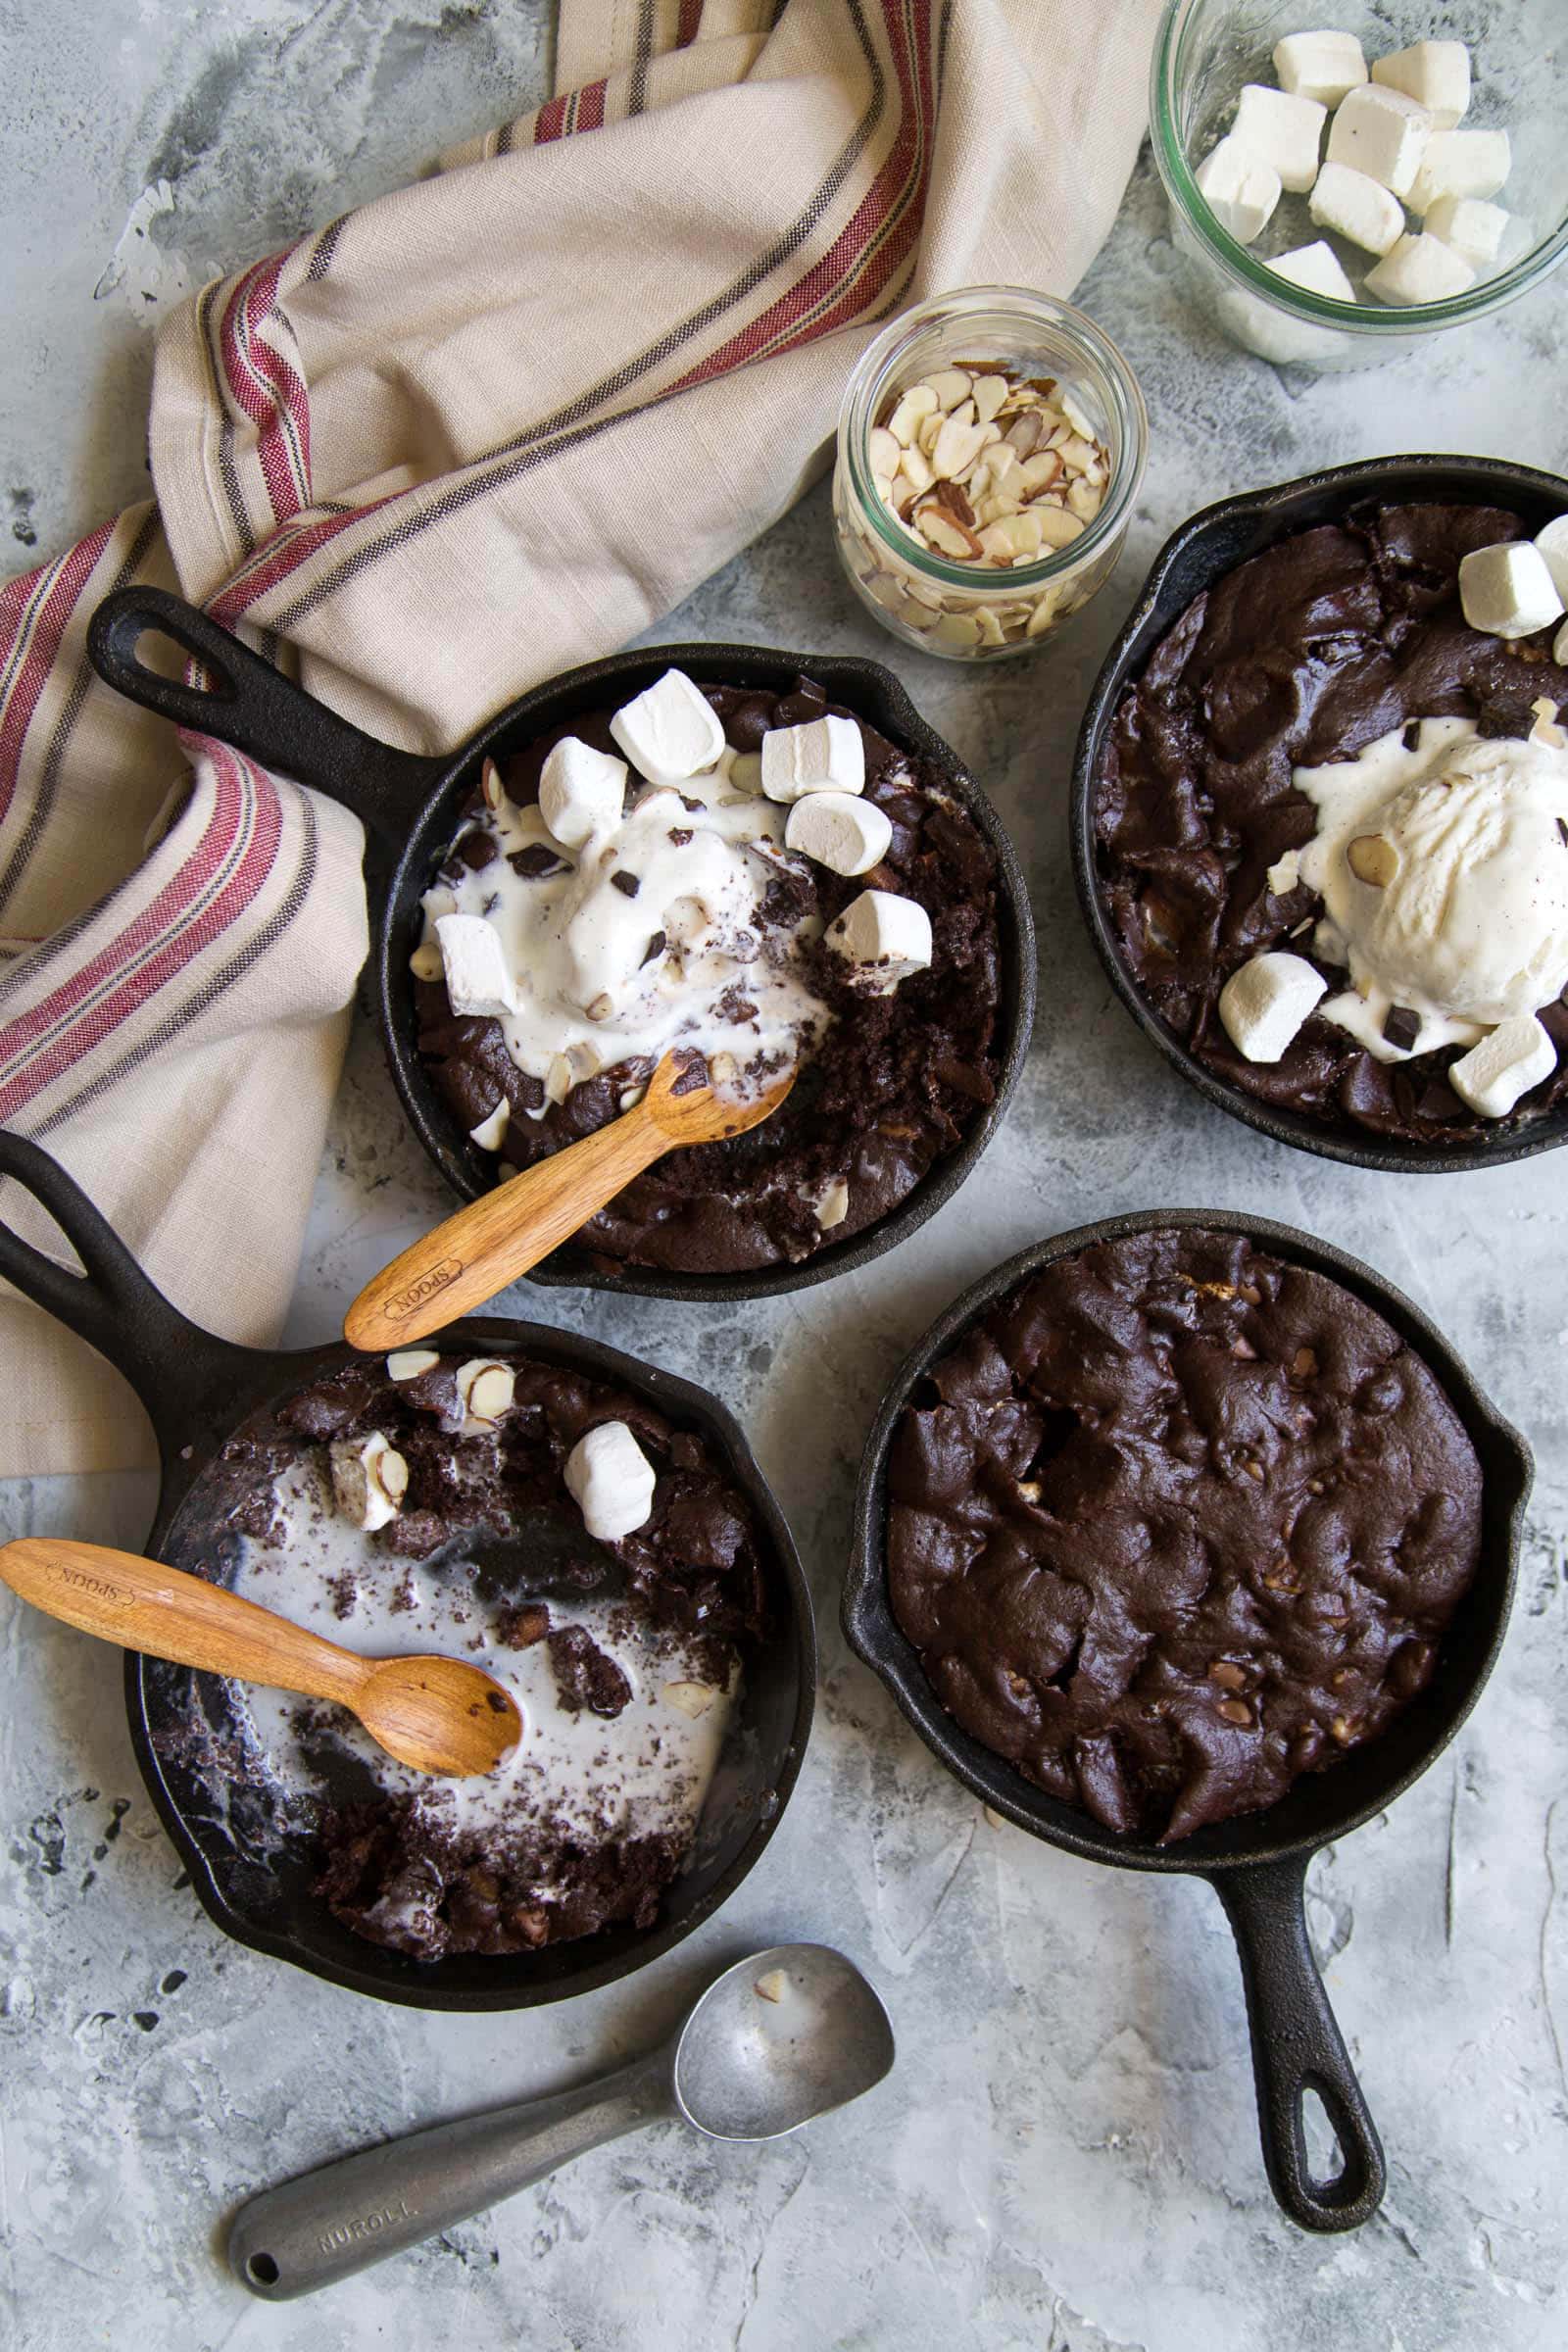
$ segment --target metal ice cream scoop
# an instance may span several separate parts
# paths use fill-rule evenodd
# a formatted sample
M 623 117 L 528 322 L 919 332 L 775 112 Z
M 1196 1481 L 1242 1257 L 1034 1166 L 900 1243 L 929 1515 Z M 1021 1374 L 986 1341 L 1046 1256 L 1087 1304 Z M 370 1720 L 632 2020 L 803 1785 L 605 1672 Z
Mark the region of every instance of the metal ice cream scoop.
M 646 2125 L 679 2117 L 710 2138 L 741 2143 L 776 2138 L 868 2091 L 888 2074 L 896 2055 L 892 2028 L 879 1997 L 854 1964 L 831 1947 L 800 1942 L 767 1949 L 733 1966 L 703 1993 L 676 2035 L 633 2064 L 574 2089 L 427 2129 L 321 2167 L 251 2200 L 235 2215 L 228 2240 L 229 2260 L 240 2280 L 259 2296 L 280 2301 L 323 2287 L 439 2232 L 530 2185 L 590 2148 Z

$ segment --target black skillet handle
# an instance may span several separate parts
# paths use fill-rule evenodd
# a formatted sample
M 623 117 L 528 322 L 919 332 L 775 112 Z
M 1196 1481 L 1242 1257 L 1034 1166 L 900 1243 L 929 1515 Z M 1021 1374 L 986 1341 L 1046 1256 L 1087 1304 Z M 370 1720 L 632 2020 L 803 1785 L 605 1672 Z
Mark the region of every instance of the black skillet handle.
M 1237 1941 L 1246 1991 L 1264 2162 L 1275 2197 L 1289 2217 L 1304 2230 L 1328 2233 L 1359 2228 L 1373 2216 L 1384 2194 L 1386 2172 L 1383 2150 L 1311 1953 L 1304 1913 L 1305 1857 L 1284 1859 L 1217 1873 L 1213 1880 Z M 1302 2100 L 1308 2091 L 1318 2094 L 1339 2143 L 1342 2169 L 1329 2182 L 1314 2182 L 1308 2168 Z
M 356 812 L 371 833 L 401 847 L 422 804 L 449 763 L 441 758 L 425 758 L 385 746 L 329 710 L 203 612 L 168 591 L 128 587 L 112 593 L 96 610 L 88 629 L 89 658 L 105 682 L 140 706 L 230 745 L 282 775 L 316 788 Z M 209 683 L 203 688 L 166 677 L 140 662 L 137 643 L 148 632 L 169 639 L 201 663 Z
M 175 1465 L 191 1441 L 209 1429 L 226 1430 L 257 1389 L 257 1371 L 270 1360 L 259 1352 L 228 1343 L 189 1322 L 154 1287 L 97 1208 L 58 1162 L 32 1141 L 0 1129 L 0 1175 L 18 1182 L 54 1219 L 82 1262 L 82 1274 L 62 1267 L 10 1230 L 0 1191 L 0 1274 L 112 1362 L 134 1387 L 153 1423 L 166 1465 Z

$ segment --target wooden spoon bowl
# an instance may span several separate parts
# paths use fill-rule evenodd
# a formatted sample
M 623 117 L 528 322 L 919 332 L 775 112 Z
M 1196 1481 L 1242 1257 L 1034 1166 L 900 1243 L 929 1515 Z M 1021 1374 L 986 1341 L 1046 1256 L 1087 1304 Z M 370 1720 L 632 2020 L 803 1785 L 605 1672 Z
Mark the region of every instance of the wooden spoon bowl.
M 358 1295 L 345 1319 L 344 1336 L 352 1346 L 371 1352 L 405 1348 L 489 1300 L 564 1243 L 639 1174 L 671 1151 L 726 1140 L 760 1125 L 781 1105 L 796 1081 L 793 1067 L 759 1096 L 741 1101 L 712 1090 L 702 1057 L 676 1051 L 660 1060 L 642 1101 L 621 1117 L 500 1185 L 496 1191 L 457 1212 L 394 1259 Z

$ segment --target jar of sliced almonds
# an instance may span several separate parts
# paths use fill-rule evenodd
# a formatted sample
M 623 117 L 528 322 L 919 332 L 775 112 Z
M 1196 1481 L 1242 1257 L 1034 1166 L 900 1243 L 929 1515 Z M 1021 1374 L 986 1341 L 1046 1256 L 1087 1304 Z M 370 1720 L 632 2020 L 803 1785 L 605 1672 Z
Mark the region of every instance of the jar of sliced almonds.
M 891 632 L 928 652 L 956 659 L 1000 659 L 1037 647 L 1094 594 L 1113 568 L 1128 525 L 1147 457 L 1148 417 L 1136 380 L 1115 345 L 1077 309 L 1025 289 L 987 285 L 940 296 L 900 317 L 864 354 L 848 387 L 838 430 L 833 514 L 841 559 L 860 598 Z

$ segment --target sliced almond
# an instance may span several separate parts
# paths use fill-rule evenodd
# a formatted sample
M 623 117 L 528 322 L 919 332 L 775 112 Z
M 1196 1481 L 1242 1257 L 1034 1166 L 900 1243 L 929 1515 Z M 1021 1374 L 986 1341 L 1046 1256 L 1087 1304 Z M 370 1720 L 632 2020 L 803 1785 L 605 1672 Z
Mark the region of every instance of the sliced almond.
M 935 441 L 931 454 L 933 468 L 937 474 L 952 477 L 959 474 L 974 462 L 982 449 L 984 428 L 963 419 L 960 414 L 947 417 Z
M 902 444 L 887 427 L 876 427 L 869 433 L 867 447 L 868 462 L 874 474 L 891 477 L 898 469 L 902 454 Z
M 931 466 L 923 453 L 917 448 L 912 447 L 904 452 L 898 471 L 897 481 L 906 486 L 916 494 L 922 494 L 931 488 L 935 478 Z
M 550 1062 L 544 1083 L 547 1101 L 558 1105 L 564 1102 L 570 1092 L 573 1082 L 570 1065 L 564 1054 L 556 1054 Z
M 782 2002 L 787 1992 L 789 1980 L 786 1972 L 780 1968 L 767 1972 L 756 1981 L 755 1991 L 759 1997 L 775 2004 Z
M 1039 636 L 1056 620 L 1059 608 L 1059 600 L 1055 591 L 1048 591 L 1039 599 L 1028 621 L 1026 635 L 1031 638 Z
M 998 416 L 1006 398 L 1008 386 L 1005 378 L 996 373 L 977 378 L 973 385 L 973 396 L 976 416 L 981 422 L 988 422 Z
M 1057 550 L 1066 546 L 1082 533 L 1084 525 L 1078 517 L 1049 504 L 1036 504 L 1026 511 L 1038 518 L 1041 528 L 1042 545 L 1047 549 Z
M 511 1365 L 496 1359 L 473 1358 L 459 1366 L 456 1378 L 459 1397 L 465 1408 L 465 1434 L 493 1429 L 512 1406 L 514 1388 L 514 1373 Z
M 1353 838 L 1347 849 L 1347 859 L 1352 873 L 1367 886 L 1382 889 L 1393 881 L 1398 869 L 1398 857 L 1392 844 L 1379 834 L 1370 834 Z
M 981 554 L 981 543 L 974 533 L 960 523 L 944 508 L 934 503 L 922 509 L 916 518 L 920 535 L 937 551 L 956 560 L 972 560 Z
M 1033 496 L 1054 483 L 1063 470 L 1059 455 L 1054 451 L 1043 451 L 1022 461 L 1018 469 L 1019 482 L 1027 495 Z
M 955 648 L 968 649 L 980 643 L 981 629 L 979 622 L 971 615 L 959 613 L 947 613 L 938 622 L 935 634 L 939 641 Z
M 426 1348 L 396 1351 L 388 1355 L 386 1362 L 387 1376 L 395 1383 L 416 1379 L 439 1365 L 440 1359 L 438 1351 Z
M 968 399 L 971 391 L 971 377 L 961 369 L 954 368 L 940 371 L 928 379 L 928 386 L 944 414 L 953 412 Z
M 831 1230 L 845 1221 L 849 1206 L 849 1189 L 846 1180 L 836 1178 L 827 1186 L 816 1205 L 815 1214 L 819 1230 Z
M 1084 478 L 1072 482 L 1067 493 L 1068 510 L 1086 523 L 1097 515 L 1102 503 L 1103 492 Z
M 992 646 L 1004 644 L 1006 640 L 1004 628 L 996 612 L 987 605 L 975 608 L 974 617 L 981 627 L 981 644 Z
M 1098 451 L 1095 444 L 1075 434 L 1060 444 L 1059 453 L 1063 464 L 1070 472 L 1081 474 L 1098 461 Z
M 485 759 L 481 773 L 481 794 L 487 808 L 496 813 L 500 810 L 508 798 L 497 765 L 493 760 Z
M 1005 428 L 1004 439 L 1014 451 L 1019 459 L 1025 459 L 1033 453 L 1042 437 L 1042 424 L 1038 410 L 1029 410 L 1018 414 Z
M 718 1688 L 694 1681 L 676 1681 L 664 1686 L 662 1694 L 664 1702 L 690 1719 L 695 1720 L 706 1714 L 722 1692 Z
M 1031 509 L 990 524 L 980 535 L 983 552 L 993 561 L 1010 563 L 1021 558 L 1027 559 L 1039 553 L 1042 542 L 1042 527 L 1039 515 Z
M 886 428 L 896 442 L 905 448 L 914 441 L 920 423 L 936 412 L 938 407 L 936 395 L 927 384 L 917 384 L 908 388 L 900 399 L 888 420 Z
M 1056 404 L 1076 434 L 1093 443 L 1097 438 L 1096 428 L 1083 408 L 1070 391 L 1058 389 L 1055 396 Z
M 929 455 L 947 419 L 941 410 L 934 410 L 922 418 L 917 429 L 916 441 L 922 452 Z
M 1022 501 L 1009 489 L 1004 488 L 981 500 L 976 508 L 976 520 L 983 526 L 1021 513 Z
M 916 600 L 910 598 L 906 600 L 900 610 L 899 617 L 909 627 L 923 633 L 934 629 L 940 616 L 936 612 Z

